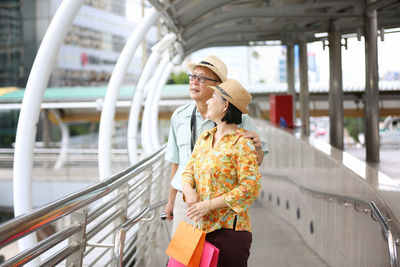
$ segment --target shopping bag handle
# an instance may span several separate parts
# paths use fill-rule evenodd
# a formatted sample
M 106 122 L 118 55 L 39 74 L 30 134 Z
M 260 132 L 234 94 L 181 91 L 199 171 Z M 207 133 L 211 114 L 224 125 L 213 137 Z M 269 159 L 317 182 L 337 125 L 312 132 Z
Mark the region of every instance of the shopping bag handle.
M 194 232 L 195 228 L 199 228 L 197 229 L 202 230 L 201 225 L 201 220 L 197 221 L 193 220 L 188 220 L 186 227 L 188 227 L 189 223 L 191 225 L 193 225 L 193 230 Z M 195 226 L 198 224 L 198 227 Z

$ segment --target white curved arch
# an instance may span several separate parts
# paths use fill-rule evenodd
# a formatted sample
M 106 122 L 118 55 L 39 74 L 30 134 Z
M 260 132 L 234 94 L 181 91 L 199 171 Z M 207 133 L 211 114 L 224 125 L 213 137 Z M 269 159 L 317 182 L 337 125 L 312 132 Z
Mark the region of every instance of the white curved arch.
M 137 154 L 137 137 L 138 131 L 139 117 L 142 105 L 144 98 L 144 90 L 146 85 L 150 78 L 151 73 L 152 74 L 155 67 L 159 62 L 159 60 L 162 54 L 162 51 L 174 41 L 176 40 L 176 34 L 168 34 L 161 39 L 152 49 L 152 53 L 147 61 L 145 66 L 139 79 L 139 81 L 136 87 L 131 106 L 129 117 L 128 126 L 127 141 L 129 160 L 130 164 L 136 163 L 138 159 Z
M 112 133 L 114 126 L 115 107 L 119 92 L 124 76 L 137 48 L 142 41 L 151 26 L 153 25 L 160 14 L 155 8 L 153 8 L 145 17 L 137 27 L 128 40 L 121 53 L 116 64 L 108 85 L 102 112 L 101 113 L 99 132 L 98 163 L 100 180 L 107 178 L 111 173 L 111 161 L 110 161 Z
M 63 166 L 66 159 L 68 153 L 69 139 L 70 135 L 68 125 L 62 121 L 59 111 L 51 109 L 50 111 L 56 119 L 58 123 L 61 130 L 61 147 L 59 155 L 57 161 L 54 166 L 53 168 L 54 170 L 58 170 Z
M 62 1 L 55 15 L 52 20 L 40 46 L 31 70 L 26 87 L 20 113 L 16 136 L 13 173 L 13 181 L 14 211 L 16 216 L 32 209 L 32 169 L 33 151 L 41 105 L 45 89 L 52 69 L 60 47 L 69 28 L 83 3 L 83 0 L 67 0 Z M 19 241 L 19 248 L 21 252 L 36 243 L 36 236 L 30 235 L 20 240 Z M 37 265 L 34 260 L 31 265 Z
M 147 61 L 141 76 L 137 85 L 135 89 L 135 92 L 130 111 L 128 124 L 127 143 L 129 160 L 130 164 L 134 164 L 138 161 L 137 152 L 137 138 L 139 119 L 140 112 L 144 97 L 144 92 L 145 86 L 149 80 L 151 75 L 154 68 L 157 64 L 161 55 L 157 52 L 153 52 Z
M 159 141 L 160 141 L 158 125 L 159 106 L 159 102 L 161 97 L 161 92 L 169 77 L 172 71 L 173 66 L 173 62 L 168 62 L 161 76 L 155 89 L 155 92 L 151 100 L 153 101 L 151 110 L 150 119 L 150 129 L 152 145 L 152 149 L 153 151 L 157 151 L 160 147 L 161 146 Z
M 180 42 L 175 42 L 172 46 L 170 52 L 170 57 L 172 53 L 174 55 L 171 60 L 166 66 L 158 82 L 158 84 L 155 90 L 155 95 L 150 99 L 153 100 L 153 104 L 152 104 L 154 108 L 151 109 L 150 128 L 151 138 L 153 151 L 157 151 L 160 147 L 160 140 L 158 126 L 159 106 L 159 102 L 161 97 L 161 93 L 172 71 L 174 65 L 178 65 L 182 63 L 184 56 L 184 52 L 183 47 Z
M 166 50 L 163 55 L 163 58 L 160 63 L 153 77 L 150 81 L 147 86 L 148 86 L 145 104 L 142 120 L 141 135 L 141 141 L 143 149 L 143 155 L 149 155 L 153 150 L 153 142 L 151 139 L 151 135 L 150 131 L 151 131 L 150 123 L 151 113 L 151 109 L 155 107 L 152 106 L 152 100 L 155 95 L 155 90 L 156 92 L 158 82 L 161 78 L 164 71 L 169 61 L 169 54 Z

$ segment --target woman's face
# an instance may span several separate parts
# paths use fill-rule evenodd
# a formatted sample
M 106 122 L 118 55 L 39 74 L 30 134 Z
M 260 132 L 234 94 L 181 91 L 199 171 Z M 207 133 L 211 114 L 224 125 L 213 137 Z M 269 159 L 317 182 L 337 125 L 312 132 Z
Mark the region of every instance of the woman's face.
M 229 103 L 218 94 L 214 92 L 211 98 L 206 102 L 207 106 L 207 110 L 206 117 L 211 120 L 216 121 L 217 121 L 221 120 L 224 116 L 227 110 L 228 106 Z

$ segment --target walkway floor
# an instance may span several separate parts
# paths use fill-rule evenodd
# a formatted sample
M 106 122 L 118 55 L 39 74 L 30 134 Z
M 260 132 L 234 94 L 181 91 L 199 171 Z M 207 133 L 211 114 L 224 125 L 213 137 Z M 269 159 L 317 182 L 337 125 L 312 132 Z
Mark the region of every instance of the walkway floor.
M 380 163 L 367 163 L 372 167 L 382 172 L 391 178 L 400 181 L 400 145 L 396 145 L 388 146 L 390 145 L 380 146 Z M 365 147 L 346 147 L 345 151 L 359 159 L 365 162 L 366 158 L 366 154 Z
M 317 267 L 328 266 L 323 260 L 308 247 L 293 227 L 278 217 L 268 211 L 260 202 L 256 201 L 251 208 L 251 217 L 253 229 L 253 240 L 249 262 L 249 267 L 311 267 L 309 266 Z
M 260 202 L 256 201 L 251 208 L 251 216 L 253 227 L 253 240 L 248 267 L 324 267 L 328 265 L 306 245 L 293 227 L 273 214 L 270 213 Z M 164 238 L 165 234 L 161 228 L 158 240 L 159 247 L 155 251 L 161 258 L 153 257 L 145 266 L 165 266 L 166 258 L 164 254 L 168 241 Z

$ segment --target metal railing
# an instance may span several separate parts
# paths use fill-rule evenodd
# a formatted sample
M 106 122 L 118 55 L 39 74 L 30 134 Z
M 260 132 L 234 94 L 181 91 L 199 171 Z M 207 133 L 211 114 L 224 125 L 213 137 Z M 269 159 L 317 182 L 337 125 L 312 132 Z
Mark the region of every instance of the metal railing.
M 23 251 L 4 262 L 0 266 L 17 266 L 25 264 L 40 256 L 41 261 L 40 266 L 52 266 L 64 262 L 68 266 L 78 266 L 87 265 L 92 266 L 98 264 L 102 266 L 114 265 L 115 259 L 113 249 L 116 235 L 120 228 L 126 222 L 132 222 L 126 218 L 135 218 L 135 225 L 126 237 L 124 241 L 134 247 L 135 254 L 126 254 L 137 264 L 143 256 L 147 248 L 144 244 L 148 244 L 154 237 L 159 221 L 144 225 L 136 223 L 150 210 L 155 211 L 165 203 L 160 201 L 167 195 L 169 178 L 165 177 L 167 167 L 163 157 L 166 147 L 162 149 L 131 167 L 125 169 L 107 179 L 82 190 L 29 212 L 0 225 L 0 248 L 5 247 L 29 234 L 34 234 L 46 227 L 51 226 L 57 229 L 55 233 L 47 237 L 28 250 Z M 149 226 L 153 231 L 148 231 Z
M 371 212 L 375 217 L 381 226 L 383 232 L 387 240 L 389 253 L 390 263 L 391 267 L 397 267 L 398 265 L 396 242 L 393 237 L 391 228 L 389 224 L 388 223 L 389 219 L 385 218 L 382 214 L 381 212 L 373 201 L 372 200 L 369 204 L 371 211 Z
M 125 259 L 124 255 L 128 253 L 128 255 L 132 253 L 132 251 L 125 251 L 125 247 L 127 232 L 134 226 L 138 223 L 142 221 L 153 221 L 157 216 L 155 212 L 152 216 L 148 218 L 144 218 L 144 216 L 160 207 L 165 205 L 168 202 L 165 200 L 154 204 L 147 207 L 141 211 L 135 216 L 127 221 L 120 227 L 116 236 L 115 242 L 112 246 L 114 249 L 114 253 L 116 262 L 116 266 L 120 267 L 124 266 L 124 259 Z M 125 265 L 129 266 L 136 257 L 131 257 Z M 130 248 L 135 247 L 134 245 Z M 136 254 L 138 252 L 133 252 Z M 165 220 L 165 216 L 163 219 Z
M 387 241 L 389 256 L 390 263 L 390 267 L 399 267 L 398 262 L 397 251 L 397 247 L 400 243 L 399 239 L 395 240 L 393 236 L 391 227 L 389 224 L 390 218 L 385 218 L 382 213 L 377 206 L 374 201 L 369 201 L 357 198 L 323 192 L 307 188 L 298 183 L 289 177 L 284 175 L 280 175 L 264 172 L 263 171 L 263 176 L 274 177 L 279 179 L 283 179 L 296 186 L 299 190 L 312 196 L 325 199 L 329 201 L 337 200 L 345 206 L 353 205 L 355 210 L 360 212 L 369 213 L 371 214 L 371 218 L 380 224 L 384 237 Z M 360 209 L 361 206 L 365 209 Z

